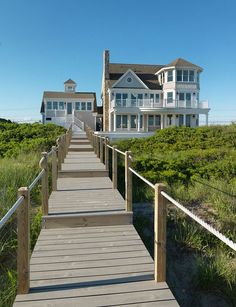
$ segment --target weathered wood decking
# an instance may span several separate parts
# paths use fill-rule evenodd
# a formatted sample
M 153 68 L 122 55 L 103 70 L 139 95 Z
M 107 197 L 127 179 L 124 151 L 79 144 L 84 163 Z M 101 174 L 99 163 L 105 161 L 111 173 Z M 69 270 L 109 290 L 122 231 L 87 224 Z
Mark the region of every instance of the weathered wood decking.
M 49 215 L 43 217 L 43 226 L 31 258 L 30 267 L 30 290 L 28 295 L 17 295 L 14 306 L 125 306 L 179 306 L 165 282 L 159 283 L 154 282 L 154 266 L 153 261 L 132 224 L 132 213 L 125 212 L 125 203 L 118 191 L 112 188 L 112 183 L 104 166 L 92 151 L 84 135 L 79 135 L 73 137 L 67 156 L 60 172 L 57 184 L 57 191 L 53 191 L 49 199 Z

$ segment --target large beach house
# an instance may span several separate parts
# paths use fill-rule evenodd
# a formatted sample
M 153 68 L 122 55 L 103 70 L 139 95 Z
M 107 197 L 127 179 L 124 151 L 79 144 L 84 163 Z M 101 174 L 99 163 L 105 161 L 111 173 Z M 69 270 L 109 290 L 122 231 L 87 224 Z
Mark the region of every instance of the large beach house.
M 109 58 L 109 51 L 105 49 L 103 57 L 103 70 L 102 91 L 103 113 L 103 131 L 108 132 L 147 132 L 174 126 L 182 126 L 195 127 L 199 125 L 199 115 L 204 113 L 206 126 L 208 123 L 208 116 L 209 110 L 208 101 L 200 101 L 200 75 L 202 68 L 181 58 L 179 58 L 166 65 L 151 65 L 110 63 Z
M 85 124 L 92 128 L 92 129 L 97 130 L 96 127 L 100 124 L 102 116 L 102 108 L 97 106 L 96 97 L 96 93 L 92 92 L 77 92 L 76 89 L 77 84 L 72 80 L 70 79 L 64 82 L 64 91 L 45 91 L 43 95 L 41 107 L 42 121 L 44 123 L 52 123 L 63 126 L 67 128 L 73 123 L 79 127 L 83 130 Z

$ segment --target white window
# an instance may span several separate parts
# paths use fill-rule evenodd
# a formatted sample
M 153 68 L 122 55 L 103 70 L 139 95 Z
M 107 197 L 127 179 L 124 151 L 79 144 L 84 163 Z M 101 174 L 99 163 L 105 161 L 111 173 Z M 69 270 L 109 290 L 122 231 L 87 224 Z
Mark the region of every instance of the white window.
M 81 102 L 81 109 L 82 111 L 86 111 L 86 102 Z
M 91 102 L 87 102 L 87 111 L 91 111 L 92 109 L 92 103 Z
M 180 94 L 179 92 L 179 100 L 184 101 L 185 99 L 185 94 L 181 92 Z
M 159 103 L 160 95 L 158 94 L 155 95 L 156 101 L 156 103 Z
M 151 127 L 159 127 L 161 124 L 161 116 L 159 115 L 149 115 L 148 118 L 148 126 Z
M 52 101 L 47 101 L 47 110 L 52 110 Z
M 81 102 L 75 102 L 75 110 L 80 111 L 81 108 L 80 103 Z
M 184 82 L 188 82 L 188 70 L 183 70 L 183 80 Z
M 166 73 L 168 74 L 167 77 L 167 81 L 169 82 L 173 81 L 173 70 L 170 70 Z
M 128 124 L 128 116 L 126 115 L 116 115 L 116 128 L 127 128 Z
M 177 70 L 177 81 L 181 82 L 182 80 L 182 70 Z
M 194 82 L 194 72 L 195 71 L 191 70 L 189 72 L 189 82 Z
M 169 115 L 167 115 L 167 120 L 168 126 L 171 126 L 172 124 L 172 115 L 167 114 Z
M 149 115 L 148 118 L 148 126 L 154 126 L 154 115 Z
M 126 93 L 116 93 L 116 106 L 120 106 L 121 108 L 121 106 L 125 107 L 126 105 L 127 100 L 128 96 L 128 94 Z
M 177 70 L 177 82 L 194 82 L 195 80 L 194 74 L 194 70 Z
M 59 102 L 59 110 L 64 110 L 64 102 Z
M 58 109 L 58 102 L 57 101 L 53 101 L 53 109 L 56 110 Z
M 137 125 L 137 116 L 135 115 L 131 115 L 131 128 L 138 128 L 136 127 Z
M 159 115 L 155 115 L 155 126 L 160 126 L 161 124 L 161 116 Z
M 172 103 L 173 101 L 173 92 L 168 92 L 167 95 L 167 103 Z

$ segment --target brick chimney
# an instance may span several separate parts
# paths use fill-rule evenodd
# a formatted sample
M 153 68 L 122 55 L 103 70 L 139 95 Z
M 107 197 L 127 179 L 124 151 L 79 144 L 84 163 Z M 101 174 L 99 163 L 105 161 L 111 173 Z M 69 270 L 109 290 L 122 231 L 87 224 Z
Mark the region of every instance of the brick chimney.
M 109 50 L 105 50 L 103 54 L 103 65 L 104 79 L 107 80 L 109 79 L 109 60 L 110 56 L 109 54 Z

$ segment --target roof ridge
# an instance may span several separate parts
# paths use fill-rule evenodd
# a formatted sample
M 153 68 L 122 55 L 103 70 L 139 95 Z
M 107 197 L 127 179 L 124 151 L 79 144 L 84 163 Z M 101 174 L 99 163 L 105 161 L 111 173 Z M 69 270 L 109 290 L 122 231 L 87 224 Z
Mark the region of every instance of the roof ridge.
M 164 64 L 148 64 L 134 63 L 110 63 L 108 64 L 117 65 L 133 65 L 148 66 L 164 66 Z

